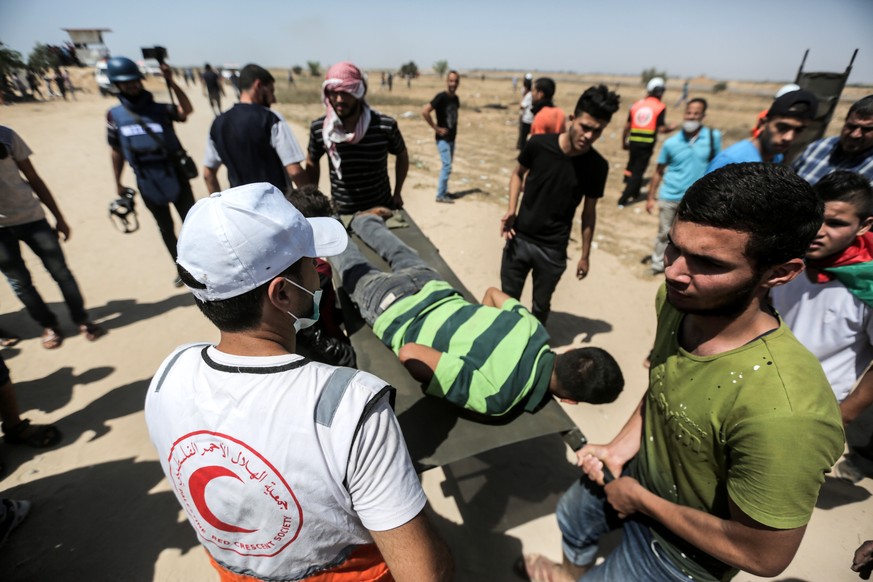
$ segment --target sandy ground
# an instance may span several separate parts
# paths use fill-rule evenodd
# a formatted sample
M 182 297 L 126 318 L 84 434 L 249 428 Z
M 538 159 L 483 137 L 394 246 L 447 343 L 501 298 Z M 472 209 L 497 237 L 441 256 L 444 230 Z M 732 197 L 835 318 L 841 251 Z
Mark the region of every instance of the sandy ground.
M 103 119 L 114 100 L 100 98 L 92 89 L 77 101 L 25 104 L 0 109 L 0 122 L 16 129 L 35 152 L 32 161 L 56 197 L 74 233 L 64 248 L 94 318 L 110 331 L 108 336 L 92 344 L 75 335 L 58 291 L 32 254 L 25 253 L 38 288 L 60 317 L 68 338 L 61 349 L 50 352 L 40 348 L 37 329 L 7 285 L 0 285 L 0 326 L 24 337 L 18 346 L 1 352 L 13 373 L 23 413 L 35 422 L 56 422 L 65 434 L 60 446 L 45 452 L 0 444 L 0 455 L 7 466 L 0 485 L 3 497 L 30 499 L 34 504 L 31 516 L 0 552 L 0 580 L 119 580 L 208 581 L 216 578 L 164 479 L 146 431 L 142 411 L 145 390 L 156 367 L 175 346 L 188 341 L 216 340 L 218 335 L 198 311 L 187 293 L 172 286 L 174 271 L 150 214 L 140 204 L 141 231 L 129 236 L 113 230 L 105 208 L 115 195 Z M 433 509 L 433 520 L 454 551 L 459 580 L 512 580 L 511 564 L 521 552 L 538 552 L 560 559 L 560 537 L 553 513 L 558 495 L 579 475 L 564 444 L 555 436 L 508 447 L 422 475 L 422 480 Z M 421 104 L 439 89 L 436 79 L 380 108 L 399 119 L 414 163 L 404 192 L 408 210 L 466 285 L 477 297 L 497 282 L 501 247 L 497 226 L 514 157 L 515 109 L 474 111 L 469 103 L 490 103 L 493 92 L 502 103 L 514 104 L 508 81 L 477 87 L 465 80 L 460 95 L 465 100 L 452 190 L 474 190 L 451 207 L 432 203 L 440 163 L 428 130 L 417 116 Z M 567 407 L 567 411 L 593 442 L 608 440 L 619 429 L 646 389 L 647 376 L 640 364 L 655 333 L 652 301 L 660 279 L 644 276 L 638 259 L 648 250 L 657 221 L 635 207 L 620 213 L 614 208 L 624 156 L 616 148 L 624 113 L 620 113 L 599 148 L 611 161 L 610 187 L 604 202 L 590 276 L 582 283 L 565 275 L 555 294 L 550 332 L 557 347 L 591 343 L 614 353 L 628 380 L 626 392 L 613 405 Z M 849 567 L 855 546 L 873 535 L 870 524 L 872 482 L 866 478 L 858 487 L 828 482 L 798 555 L 781 580 L 853 580 Z M 189 90 L 196 112 L 177 132 L 193 157 L 201 161 L 211 115 L 199 88 Z M 305 121 L 319 114 L 317 104 L 280 107 L 304 148 L 309 137 Z M 736 96 L 735 140 L 767 99 Z M 196 197 L 207 194 L 201 179 L 193 181 Z M 572 242 L 571 261 L 578 259 L 578 242 Z M 150 82 L 161 100 L 166 98 L 158 83 Z M 584 79 L 567 88 L 578 95 Z M 563 106 L 571 110 L 573 100 L 565 96 Z M 128 169 L 125 183 L 136 185 Z M 742 573 L 736 580 L 756 580 Z

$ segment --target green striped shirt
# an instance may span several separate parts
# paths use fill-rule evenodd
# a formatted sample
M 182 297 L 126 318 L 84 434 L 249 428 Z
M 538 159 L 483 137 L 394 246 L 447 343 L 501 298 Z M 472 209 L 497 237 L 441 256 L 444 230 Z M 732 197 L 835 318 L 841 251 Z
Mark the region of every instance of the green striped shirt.
M 444 281 L 430 281 L 418 293 L 398 300 L 377 318 L 372 329 L 376 336 L 396 353 L 407 343 L 415 343 L 431 347 L 443 353 L 433 377 L 426 389 L 427 394 L 444 398 L 471 411 L 490 416 L 501 416 L 526 399 L 525 410 L 532 411 L 539 405 L 546 393 L 553 369 L 555 356 L 547 344 L 549 337 L 544 328 L 532 314 L 514 299 L 507 300 L 501 308 L 472 304 Z

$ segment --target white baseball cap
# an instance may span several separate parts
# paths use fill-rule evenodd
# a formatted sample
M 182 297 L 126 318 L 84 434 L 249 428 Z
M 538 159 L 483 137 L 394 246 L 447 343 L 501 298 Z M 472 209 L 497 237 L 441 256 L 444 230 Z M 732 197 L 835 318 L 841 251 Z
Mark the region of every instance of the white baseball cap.
M 269 183 L 254 183 L 218 192 L 196 203 L 187 215 L 181 230 L 177 247 L 177 263 L 191 274 L 194 279 L 205 285 L 204 289 L 188 287 L 200 301 L 215 301 L 231 298 L 252 290 L 278 276 L 301 258 L 331 256 L 341 253 L 348 245 L 348 235 L 340 222 L 332 218 L 306 218 L 286 199 L 281 191 Z

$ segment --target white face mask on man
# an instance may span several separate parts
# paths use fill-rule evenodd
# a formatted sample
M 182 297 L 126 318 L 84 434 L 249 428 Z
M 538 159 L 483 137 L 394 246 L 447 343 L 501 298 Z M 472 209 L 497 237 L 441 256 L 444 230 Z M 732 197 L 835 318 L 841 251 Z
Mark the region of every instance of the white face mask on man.
M 701 122 L 698 120 L 685 120 L 682 124 L 683 131 L 690 134 L 696 132 L 701 126 Z
M 283 279 L 313 297 L 313 314 L 309 317 L 299 317 L 288 311 L 287 313 L 295 320 L 293 325 L 296 333 L 302 330 L 312 326 L 318 321 L 320 314 L 320 301 L 322 294 L 321 287 L 314 292 L 309 291 L 304 287 L 287 278 Z

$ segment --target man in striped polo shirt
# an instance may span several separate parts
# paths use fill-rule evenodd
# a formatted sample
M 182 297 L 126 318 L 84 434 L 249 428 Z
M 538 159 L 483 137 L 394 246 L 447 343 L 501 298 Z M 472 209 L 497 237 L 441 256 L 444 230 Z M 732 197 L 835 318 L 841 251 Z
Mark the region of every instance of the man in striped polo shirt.
M 834 136 L 821 139 L 810 144 L 791 165 L 799 175 L 813 185 L 817 184 L 822 178 L 833 172 L 842 170 L 851 171 L 863 176 L 873 185 L 873 95 L 868 95 L 851 105 L 839 136 Z
M 365 99 L 367 87 L 362 72 L 351 62 L 341 62 L 329 67 L 323 86 L 323 100 L 327 114 L 311 123 L 306 165 L 310 183 L 318 184 L 320 173 L 320 158 L 328 153 L 332 199 L 339 214 L 349 214 L 379 206 L 403 208 L 402 187 L 408 171 L 409 159 L 405 143 L 395 120 L 370 108 Z M 396 155 L 394 188 L 392 194 L 387 165 L 388 154 Z
M 382 342 L 393 350 L 413 377 L 424 384 L 427 394 L 445 399 L 472 412 L 489 416 L 500 416 L 520 406 L 533 413 L 545 402 L 549 392 L 568 404 L 582 401 L 598 404 L 613 401 L 623 388 L 622 374 L 615 360 L 606 352 L 597 348 L 576 349 L 557 355 L 548 347 L 548 334 L 536 318 L 516 300 L 495 288 L 489 288 L 481 304 L 470 303 L 385 226 L 383 219 L 392 214 L 386 207 L 357 214 L 350 226 L 361 239 L 389 262 L 391 273 L 383 272 L 367 261 L 355 244 L 350 244 L 344 252 L 329 259 L 341 275 L 343 287 L 358 306 L 362 316 Z

